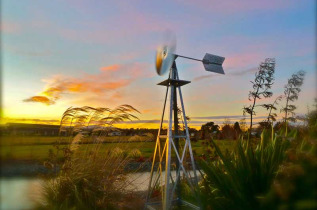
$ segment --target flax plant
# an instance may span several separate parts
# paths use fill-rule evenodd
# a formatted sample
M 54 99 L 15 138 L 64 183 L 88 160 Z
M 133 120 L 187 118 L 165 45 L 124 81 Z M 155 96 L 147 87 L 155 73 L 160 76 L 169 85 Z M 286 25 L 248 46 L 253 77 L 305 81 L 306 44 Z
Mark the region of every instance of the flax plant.
M 202 196 L 205 204 L 205 208 L 218 209 L 258 209 L 260 206 L 260 202 L 264 197 L 265 193 L 268 191 L 275 176 L 279 166 L 285 157 L 285 152 L 288 146 L 288 142 L 281 137 L 274 134 L 270 134 L 269 130 L 264 130 L 261 136 L 261 141 L 258 145 L 250 146 L 247 142 L 240 139 L 234 152 L 230 155 L 224 155 L 216 144 L 212 141 L 214 147 L 219 158 L 218 161 L 209 162 L 201 161 L 200 165 L 205 174 L 201 184 Z

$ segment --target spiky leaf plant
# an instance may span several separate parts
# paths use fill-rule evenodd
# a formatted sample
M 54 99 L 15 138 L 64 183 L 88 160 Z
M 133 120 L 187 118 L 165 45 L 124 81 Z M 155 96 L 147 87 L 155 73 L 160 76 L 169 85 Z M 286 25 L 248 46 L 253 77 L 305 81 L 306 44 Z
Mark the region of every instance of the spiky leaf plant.
M 285 151 L 288 145 L 287 141 L 283 141 L 282 138 L 273 134 L 270 135 L 269 131 L 264 130 L 261 137 L 261 142 L 253 147 L 241 139 L 237 144 L 235 151 L 230 155 L 224 155 L 216 144 L 213 141 L 213 143 L 220 160 L 211 162 L 201 161 L 200 165 L 205 173 L 201 186 L 203 200 L 206 208 L 217 209 L 258 209 L 260 205 L 260 201 L 268 190 L 275 176 L 277 170 L 280 164 L 283 160 L 285 156 Z

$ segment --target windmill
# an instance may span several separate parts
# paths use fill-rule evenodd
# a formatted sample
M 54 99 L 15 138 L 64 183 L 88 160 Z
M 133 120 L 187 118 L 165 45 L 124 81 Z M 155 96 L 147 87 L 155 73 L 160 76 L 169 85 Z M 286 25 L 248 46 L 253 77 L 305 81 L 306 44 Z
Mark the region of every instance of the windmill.
M 175 54 L 176 46 L 176 39 L 170 39 L 167 43 L 158 48 L 156 54 L 156 72 L 161 76 L 169 71 L 168 78 L 157 85 L 166 86 L 166 91 L 162 114 L 155 147 L 152 164 L 149 183 L 147 196 L 145 206 L 146 209 L 170 209 L 174 206 L 185 207 L 195 209 L 200 209 L 200 203 L 198 193 L 198 180 L 194 158 L 191 144 L 189 131 L 181 89 L 182 86 L 190 83 L 190 81 L 180 80 L 176 64 L 176 58 L 183 58 L 202 62 L 206 71 L 224 74 L 222 66 L 225 59 L 224 57 L 214 55 L 206 53 L 202 60 Z M 187 188 L 189 187 L 191 194 L 194 195 L 196 202 L 189 202 L 184 199 L 184 194 L 182 188 L 182 183 L 186 183 Z M 168 97 L 169 98 L 168 117 L 168 125 L 166 134 L 164 134 L 163 124 L 165 111 Z M 179 121 L 182 121 L 184 127 L 180 128 Z M 178 108 L 178 96 L 180 103 L 180 108 Z M 182 178 L 185 182 L 180 182 Z

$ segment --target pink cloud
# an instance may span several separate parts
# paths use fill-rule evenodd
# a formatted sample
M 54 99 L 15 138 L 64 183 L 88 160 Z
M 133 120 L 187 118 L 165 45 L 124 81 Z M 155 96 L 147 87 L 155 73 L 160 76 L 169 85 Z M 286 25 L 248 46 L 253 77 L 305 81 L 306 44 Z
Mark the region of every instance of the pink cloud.
M 120 66 L 121 65 L 116 64 L 115 65 L 102 67 L 99 69 L 102 71 L 115 71 L 119 70 Z
M 20 32 L 21 31 L 21 27 L 20 24 L 16 23 L 17 22 L 7 21 L 1 21 L 1 25 L 0 29 L 1 33 L 16 34 Z
M 250 64 L 250 61 L 261 61 L 262 58 L 263 60 L 263 56 L 261 54 L 257 53 L 241 53 L 236 55 L 227 57 L 224 64 L 227 68 L 239 68 L 244 67 L 249 64 Z

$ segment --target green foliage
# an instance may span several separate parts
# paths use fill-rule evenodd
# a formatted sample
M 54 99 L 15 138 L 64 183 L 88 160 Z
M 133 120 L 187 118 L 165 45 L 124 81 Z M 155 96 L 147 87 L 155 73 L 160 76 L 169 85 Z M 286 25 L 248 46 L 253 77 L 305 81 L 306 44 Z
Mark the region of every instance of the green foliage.
M 315 100 L 316 105 L 315 103 L 315 109 L 312 111 L 308 113 L 307 118 L 308 123 L 309 133 L 311 137 L 311 138 L 316 139 L 317 139 L 317 97 Z
M 260 207 L 260 201 L 269 189 L 280 163 L 285 159 L 285 151 L 288 146 L 288 141 L 283 141 L 281 137 L 273 134 L 266 130 L 263 130 L 261 141 L 259 144 L 252 146 L 242 139 L 237 144 L 235 151 L 230 155 L 224 155 L 215 143 L 213 144 L 219 157 L 219 161 L 209 162 L 201 161 L 200 164 L 205 174 L 204 180 L 201 184 L 202 190 L 202 197 L 206 208 L 221 209 L 256 209 Z
M 271 189 L 265 198 L 263 204 L 263 209 L 304 209 L 308 210 L 317 209 L 317 188 L 316 190 L 317 182 L 317 159 L 316 140 L 310 141 L 303 140 L 297 147 L 292 149 L 287 152 L 288 157 L 288 161 L 286 161 L 280 166 L 275 180 Z

